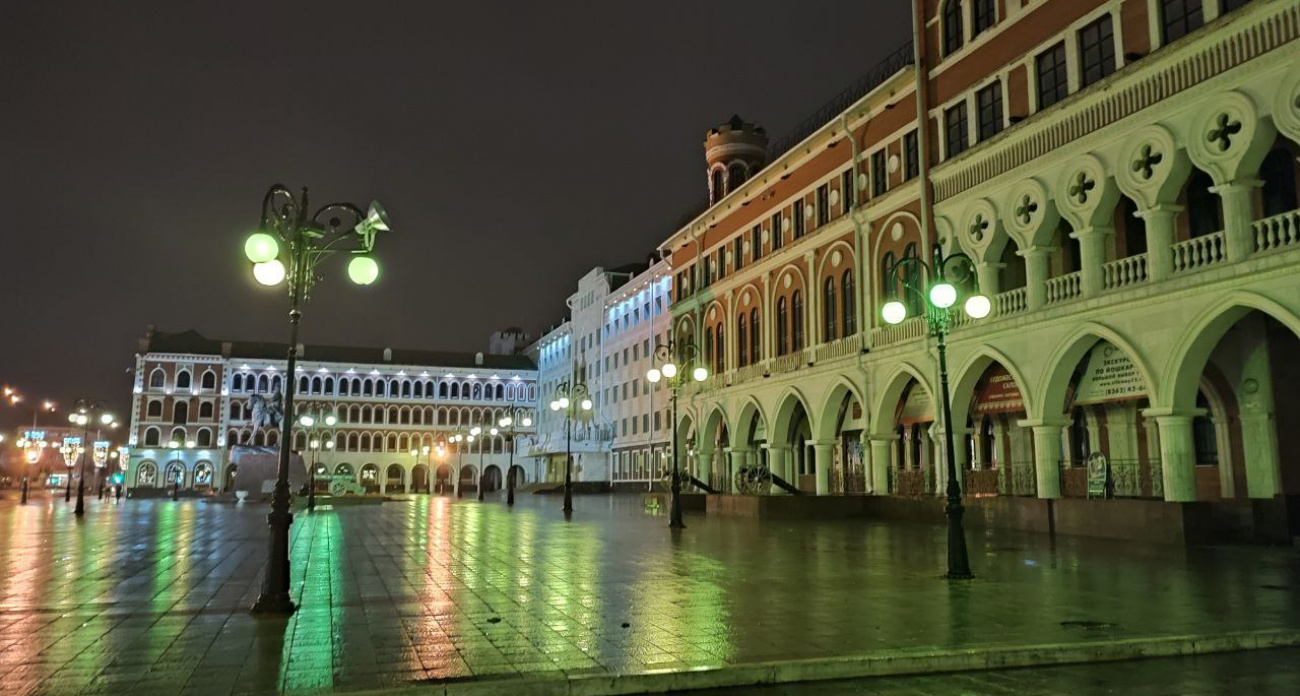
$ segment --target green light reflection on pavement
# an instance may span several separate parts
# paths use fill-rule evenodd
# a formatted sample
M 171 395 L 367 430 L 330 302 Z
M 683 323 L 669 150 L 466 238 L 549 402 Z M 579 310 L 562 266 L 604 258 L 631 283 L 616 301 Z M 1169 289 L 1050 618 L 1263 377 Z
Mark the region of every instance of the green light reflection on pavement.
M 339 606 L 343 594 L 340 587 L 343 569 L 343 529 L 337 514 L 332 511 L 318 510 L 305 514 L 300 514 L 296 522 L 302 525 L 292 546 L 291 564 L 303 567 L 303 576 L 296 595 L 300 608 L 289 621 L 280 659 L 280 690 L 285 693 L 307 693 L 329 689 L 334 685 L 335 663 L 335 632 L 344 607 Z

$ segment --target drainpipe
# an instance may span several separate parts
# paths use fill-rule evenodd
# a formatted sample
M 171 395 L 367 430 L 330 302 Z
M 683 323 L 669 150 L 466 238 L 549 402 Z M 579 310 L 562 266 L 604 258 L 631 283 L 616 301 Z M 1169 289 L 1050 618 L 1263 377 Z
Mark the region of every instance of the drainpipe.
M 864 335 L 863 346 L 857 353 L 856 366 L 860 374 L 862 390 L 863 435 L 869 438 L 869 411 L 867 403 L 869 382 L 864 362 L 866 339 L 870 334 L 866 320 L 872 313 L 866 312 L 867 303 L 862 301 L 863 290 L 870 287 L 866 280 L 866 261 L 869 242 L 869 238 L 853 210 L 849 209 L 848 214 L 855 230 L 857 278 L 855 304 L 856 322 L 859 333 Z M 859 148 L 856 136 L 851 130 L 847 112 L 842 117 L 842 127 L 851 144 L 851 185 L 855 190 L 854 200 L 856 201 L 856 190 L 858 178 Z M 864 456 L 864 488 L 869 487 L 872 481 L 869 462 Z M 870 449 L 864 446 L 864 453 Z

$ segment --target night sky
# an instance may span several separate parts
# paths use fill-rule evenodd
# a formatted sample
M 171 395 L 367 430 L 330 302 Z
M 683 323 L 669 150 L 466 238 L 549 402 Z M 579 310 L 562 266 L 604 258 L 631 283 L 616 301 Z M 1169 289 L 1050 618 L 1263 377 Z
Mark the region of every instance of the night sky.
M 136 342 L 150 322 L 167 332 L 193 328 L 212 338 L 287 341 L 286 295 L 254 285 L 241 243 L 258 220 L 262 195 L 271 183 L 310 187 L 314 203 L 381 200 L 395 227 L 377 245 L 382 271 L 379 283 L 363 290 L 346 281 L 344 258 L 327 261 L 303 322 L 304 342 L 482 351 L 492 330 L 519 324 L 533 335 L 564 317 L 564 300 L 587 269 L 641 261 L 705 194 L 703 132 L 737 112 L 778 138 L 908 38 L 908 0 L 697 2 L 246 2 L 43 2 L 0 5 L 0 143 L 0 194 L 5 214 L 0 283 L 6 314 L 0 341 L 0 381 L 21 388 L 29 402 L 48 396 L 65 405 L 82 395 L 126 407 Z M 0 420 L 7 429 L 32 415 L 4 408 Z

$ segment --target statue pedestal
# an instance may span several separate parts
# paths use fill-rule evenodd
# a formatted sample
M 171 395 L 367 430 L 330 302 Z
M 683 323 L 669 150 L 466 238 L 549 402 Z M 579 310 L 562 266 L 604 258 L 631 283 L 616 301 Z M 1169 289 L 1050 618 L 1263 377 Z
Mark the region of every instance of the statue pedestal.
M 278 473 L 279 447 L 239 445 L 232 448 L 230 452 L 230 462 L 236 466 L 233 489 L 238 498 L 242 493 L 244 498 L 269 499 L 269 493 L 263 493 L 273 489 Z M 290 491 L 295 493 L 308 483 L 308 472 L 302 456 L 291 452 L 289 464 L 289 475 Z

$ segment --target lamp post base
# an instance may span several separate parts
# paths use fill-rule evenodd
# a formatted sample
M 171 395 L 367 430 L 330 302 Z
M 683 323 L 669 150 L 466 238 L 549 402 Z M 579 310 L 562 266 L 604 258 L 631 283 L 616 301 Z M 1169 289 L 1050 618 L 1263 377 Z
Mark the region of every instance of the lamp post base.
M 975 578 L 970 568 L 963 523 L 964 508 L 960 503 L 950 500 L 946 508 L 946 513 L 948 520 L 948 570 L 944 578 L 951 580 L 969 580 Z
M 251 613 L 265 615 L 290 615 L 298 608 L 291 599 L 289 592 L 290 565 L 289 554 L 289 533 L 293 520 L 293 514 L 289 510 L 290 502 L 286 482 L 280 482 L 277 486 L 272 512 L 268 514 L 268 524 L 271 534 L 268 549 L 268 560 L 260 595 L 251 609 Z
M 298 608 L 286 592 L 286 594 L 260 595 L 251 609 L 251 613 L 261 615 L 280 615 L 287 616 L 293 614 Z

